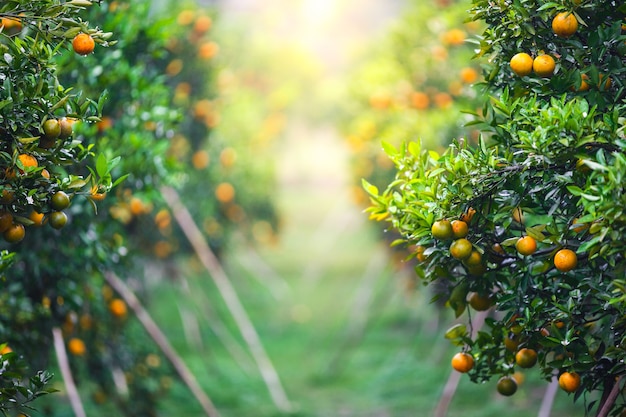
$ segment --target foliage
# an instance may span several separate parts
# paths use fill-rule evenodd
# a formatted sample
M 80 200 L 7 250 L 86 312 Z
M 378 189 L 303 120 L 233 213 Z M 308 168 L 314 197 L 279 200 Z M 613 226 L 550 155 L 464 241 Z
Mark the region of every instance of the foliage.
M 368 210 L 375 219 L 388 221 L 403 237 L 397 243 L 411 245 L 420 262 L 415 271 L 426 283 L 443 282 L 441 296 L 461 316 L 468 308 L 466 294 L 475 292 L 489 296 L 496 308 L 474 338 L 464 324 L 451 329 L 447 337 L 475 356 L 476 365 L 468 374 L 473 381 L 482 382 L 494 376 L 511 375 L 516 370 L 515 353 L 523 346 L 537 351 L 540 369 L 547 380 L 566 371 L 581 375 L 581 387 L 574 387 L 574 398 L 585 396 L 588 411 L 606 406 L 616 413 L 625 406 L 607 400 L 609 391 L 619 389 L 624 370 L 624 273 L 626 269 L 626 246 L 623 240 L 626 230 L 624 177 L 626 158 L 622 51 L 625 39 L 621 26 L 625 11 L 617 2 L 597 1 L 555 3 L 533 0 L 511 3 L 474 0 L 473 18 L 487 22 L 479 54 L 485 62 L 485 104 L 471 125 L 482 129 L 478 145 L 472 147 L 469 140 L 456 140 L 442 154 L 424 149 L 419 142 L 383 146 L 398 170 L 395 178 L 382 193 L 374 185 L 363 182 L 373 201 Z M 469 223 L 469 239 L 479 261 L 452 258 L 449 250 L 452 239 L 434 239 L 431 226 L 443 219 L 461 219 Z M 557 63 L 554 75 L 545 78 L 534 73 L 519 77 L 508 66 L 512 55 L 525 51 L 534 56 L 544 52 L 555 56 Z M 551 26 L 552 18 L 561 11 L 573 12 L 580 24 L 577 33 L 567 38 L 556 36 Z M 537 242 L 536 251 L 524 257 L 515 245 L 522 236 L 529 236 Z M 564 268 L 558 259 L 561 248 L 575 251 L 574 262 Z M 586 79 L 589 88 L 579 88 Z
M 411 1 L 403 14 L 380 41 L 367 52 L 349 84 L 349 100 L 346 105 L 346 112 L 350 117 L 344 128 L 348 146 L 352 154 L 352 168 L 354 177 L 359 181 L 361 177 L 380 187 L 393 178 L 393 167 L 389 160 L 380 154 L 380 142 L 385 141 L 396 144 L 419 137 L 424 138 L 429 147 L 435 147 L 463 134 L 473 136 L 474 127 L 463 127 L 463 117 L 459 114 L 459 110 L 473 110 L 476 106 L 476 93 L 471 86 L 479 80 L 480 66 L 469 62 L 475 48 L 468 36 L 478 33 L 481 25 L 477 22 L 467 22 L 467 5 L 463 2 L 433 1 Z M 367 199 L 357 182 L 355 193 L 356 201 L 365 204 Z

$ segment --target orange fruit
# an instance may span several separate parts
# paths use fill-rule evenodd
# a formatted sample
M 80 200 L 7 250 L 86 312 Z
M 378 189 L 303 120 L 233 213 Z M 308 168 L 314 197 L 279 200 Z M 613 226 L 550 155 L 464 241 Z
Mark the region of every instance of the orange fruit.
M 554 264 L 557 269 L 562 272 L 567 272 L 572 270 L 576 267 L 577 263 L 577 256 L 575 252 L 569 249 L 561 249 L 555 254 L 554 259 Z
M 450 247 L 450 254 L 456 259 L 463 260 L 467 258 L 471 255 L 473 248 L 472 244 L 468 239 L 462 238 L 453 241 Z
M 523 368 L 531 368 L 536 364 L 537 360 L 537 353 L 534 349 L 526 348 L 521 348 L 516 354 L 515 359 L 517 365 Z
M 67 215 L 62 211 L 53 211 L 53 212 L 49 214 L 48 219 L 50 226 L 54 228 L 55 229 L 60 229 L 64 227 L 66 225 L 67 221 Z
M 50 204 L 53 209 L 58 211 L 63 210 L 70 205 L 70 197 L 63 191 L 58 191 L 51 196 Z
M 533 61 L 533 69 L 536 75 L 543 77 L 551 77 L 554 72 L 556 64 L 554 59 L 551 55 L 543 54 L 536 57 Z
M 566 371 L 561 374 L 558 381 L 561 388 L 565 391 L 569 393 L 573 393 L 573 392 L 577 391 L 581 384 L 581 380 L 579 375 L 575 372 L 568 372 Z
M 425 93 L 417 91 L 412 93 L 410 97 L 410 103 L 413 108 L 420 110 L 424 110 L 428 108 L 430 104 L 430 100 L 429 96 Z
M 38 165 L 37 159 L 33 156 L 28 154 L 19 154 L 18 157 L 24 167 L 37 167 Z
M 40 226 L 43 224 L 44 218 L 44 214 L 34 210 L 29 214 L 29 219 L 33 222 L 33 226 Z
M 16 243 L 22 241 L 25 236 L 25 230 L 23 225 L 19 223 L 14 223 L 3 232 L 3 236 L 6 241 L 10 243 Z
M 416 247 L 416 258 L 418 261 L 419 262 L 423 262 L 428 258 L 424 254 L 426 248 L 425 247 L 420 245 Z
M 42 126 L 42 130 L 44 134 L 44 138 L 51 140 L 55 139 L 59 137 L 61 133 L 61 126 L 60 122 L 56 119 L 47 119 Z
M 532 254 L 537 250 L 537 246 L 536 240 L 530 236 L 524 236 L 517 241 L 515 246 L 518 252 L 522 255 L 527 256 Z
M 478 73 L 474 68 L 468 67 L 466 67 L 462 69 L 460 73 L 460 77 L 463 83 L 470 84 L 475 82 L 478 78 Z
M 60 126 L 60 133 L 59 138 L 62 139 L 66 139 L 70 137 L 73 133 L 73 122 L 66 118 L 62 118 L 59 122 Z
M 200 170 L 204 169 L 208 166 L 210 162 L 210 158 L 209 153 L 205 150 L 200 150 L 196 151 L 192 156 L 191 160 L 192 164 L 196 170 Z
M 573 35 L 577 31 L 578 27 L 578 22 L 576 18 L 573 13 L 569 12 L 560 12 L 553 18 L 552 25 L 553 32 L 558 36 L 562 38 L 567 38 Z
M 509 376 L 503 376 L 498 380 L 497 385 L 497 391 L 502 395 L 506 396 L 510 396 L 514 394 L 517 390 L 518 386 L 517 381 L 513 377 Z
M 581 79 L 580 84 L 576 89 L 575 87 L 575 91 L 579 92 L 583 92 L 589 90 L 590 87 L 588 82 L 589 80 L 589 76 L 588 78 L 587 74 L 581 74 Z
M 477 292 L 472 292 L 469 297 L 469 304 L 474 310 L 479 311 L 485 311 L 489 309 L 493 304 L 492 299 L 489 295 L 481 294 Z
M 122 300 L 118 298 L 114 298 L 116 299 L 111 300 L 109 304 L 109 310 L 113 316 L 117 317 L 118 318 L 124 318 L 127 314 L 127 308 L 126 303 Z
M 13 350 L 7 345 L 5 345 L 0 351 L 0 355 L 5 355 L 5 354 L 13 352 Z
M 196 21 L 195 21 L 193 30 L 198 34 L 203 34 L 209 30 L 211 28 L 212 24 L 212 20 L 210 17 L 206 16 L 199 16 Z
M 230 183 L 224 182 L 218 185 L 215 190 L 215 196 L 218 201 L 222 203 L 226 203 L 230 202 L 234 199 L 235 195 L 235 189 Z
M 462 238 L 464 238 L 468 233 L 468 226 L 466 222 L 461 220 L 453 220 L 451 223 L 452 230 L 453 234 L 453 237 L 457 239 Z
M 3 233 L 13 225 L 13 216 L 10 212 L 6 211 L 2 210 L 4 211 L 0 211 L 0 233 Z
M 520 336 L 519 334 L 511 333 L 504 337 L 504 344 L 506 349 L 513 352 L 517 351 L 520 343 L 521 343 Z
M 482 262 L 482 257 L 481 253 L 474 249 L 470 254 L 464 261 L 465 265 L 469 267 L 474 267 L 480 265 Z
M 205 43 L 204 43 L 199 47 L 198 52 L 198 56 L 203 59 L 210 59 L 216 56 L 219 51 L 219 45 L 214 42 L 210 41 Z
M 513 56 L 509 62 L 511 69 L 516 75 L 520 76 L 527 76 L 532 72 L 533 68 L 533 61 L 532 57 L 528 54 L 524 52 L 520 52 Z
M 72 41 L 72 46 L 74 51 L 78 54 L 84 56 L 88 55 L 94 51 L 95 46 L 95 42 L 91 35 L 84 33 L 80 33 L 76 35 Z
M 601 91 L 607 90 L 611 87 L 612 81 L 610 77 L 607 77 L 605 81 L 604 78 L 604 74 L 599 74 L 599 78 L 598 87 Z
M 474 364 L 474 359 L 472 355 L 464 352 L 459 352 L 454 355 L 451 361 L 452 368 L 461 373 L 467 373 L 473 368 Z
M 84 343 L 81 339 L 77 338 L 71 338 L 68 343 L 68 349 L 70 353 L 76 356 L 83 356 L 86 352 L 86 347 Z
M 435 221 L 431 228 L 431 232 L 434 238 L 441 240 L 445 240 L 449 239 L 453 237 L 453 232 L 450 220 L 444 220 Z

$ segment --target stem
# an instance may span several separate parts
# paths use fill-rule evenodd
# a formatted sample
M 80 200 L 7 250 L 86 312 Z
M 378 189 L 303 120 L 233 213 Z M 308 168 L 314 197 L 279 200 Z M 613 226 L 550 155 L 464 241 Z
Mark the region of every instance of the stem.
M 607 417 L 614 405 L 618 395 L 620 391 L 620 388 L 622 376 L 620 374 L 613 383 L 613 385 L 608 395 L 601 404 L 599 411 L 596 417 Z

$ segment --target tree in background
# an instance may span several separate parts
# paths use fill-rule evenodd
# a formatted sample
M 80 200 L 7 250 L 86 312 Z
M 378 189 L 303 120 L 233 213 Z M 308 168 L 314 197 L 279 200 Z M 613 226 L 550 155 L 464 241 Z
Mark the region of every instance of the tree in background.
M 382 193 L 373 184 L 363 183 L 371 198 L 371 217 L 389 222 L 402 236 L 400 241 L 410 246 L 417 261 L 416 274 L 427 283 L 444 282 L 440 296 L 460 316 L 469 309 L 490 312 L 483 327 L 472 338 L 473 321 L 453 327 L 446 336 L 463 349 L 453 360 L 453 367 L 479 383 L 498 377 L 497 388 L 502 395 L 512 395 L 517 389 L 514 371 L 538 365 L 545 380 L 557 380 L 563 390 L 585 400 L 586 411 L 596 410 L 597 416 L 618 415 L 625 407 L 618 395 L 624 384 L 624 335 L 626 248 L 623 238 L 626 232 L 624 175 L 626 171 L 626 142 L 624 132 L 624 57 L 626 36 L 623 27 L 626 10 L 621 2 L 595 0 L 552 2 L 533 0 L 509 3 L 474 0 L 471 19 L 486 22 L 478 53 L 486 80 L 479 87 L 485 103 L 470 124 L 482 130 L 477 146 L 468 138 L 455 140 L 443 153 L 424 149 L 420 142 L 410 142 L 397 146 L 383 145 L 397 169 L 395 178 Z

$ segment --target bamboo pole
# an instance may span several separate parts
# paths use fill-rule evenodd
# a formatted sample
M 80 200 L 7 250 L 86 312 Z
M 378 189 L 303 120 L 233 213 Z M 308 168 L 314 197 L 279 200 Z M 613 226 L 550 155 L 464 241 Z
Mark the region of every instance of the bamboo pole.
M 72 375 L 61 329 L 57 327 L 52 329 L 54 346 L 60 371 L 62 375 L 67 392 L 68 397 L 75 416 L 78 417 L 86 417 L 86 413 L 85 411 Z
M 184 362 L 171 345 L 166 337 L 145 309 L 132 291 L 121 279 L 111 272 L 108 272 L 104 275 L 107 282 L 124 300 L 134 312 L 137 318 L 158 346 L 177 372 L 201 406 L 208 417 L 219 417 L 219 413 L 210 399 L 202 389 L 193 374 L 188 368 Z
M 459 383 L 461 374 L 454 370 L 452 370 L 444 388 L 442 395 L 434 413 L 434 417 L 446 417 L 448 409 Z M 477 313 L 474 319 L 474 324 L 471 337 L 474 338 L 477 333 L 483 325 L 489 311 L 482 311 Z
M 235 321 L 255 360 L 273 401 L 280 411 L 289 412 L 292 408 L 276 371 L 264 349 L 260 339 L 233 286 L 217 258 L 210 248 L 189 212 L 182 203 L 176 191 L 170 187 L 163 186 L 161 190 L 161 194 L 172 211 L 175 219 L 193 247 L 198 257 L 211 276 Z
M 539 410 L 538 417 L 548 417 L 550 416 L 554 401 L 558 388 L 558 379 L 554 374 L 550 383 L 546 389 L 541 405 Z

